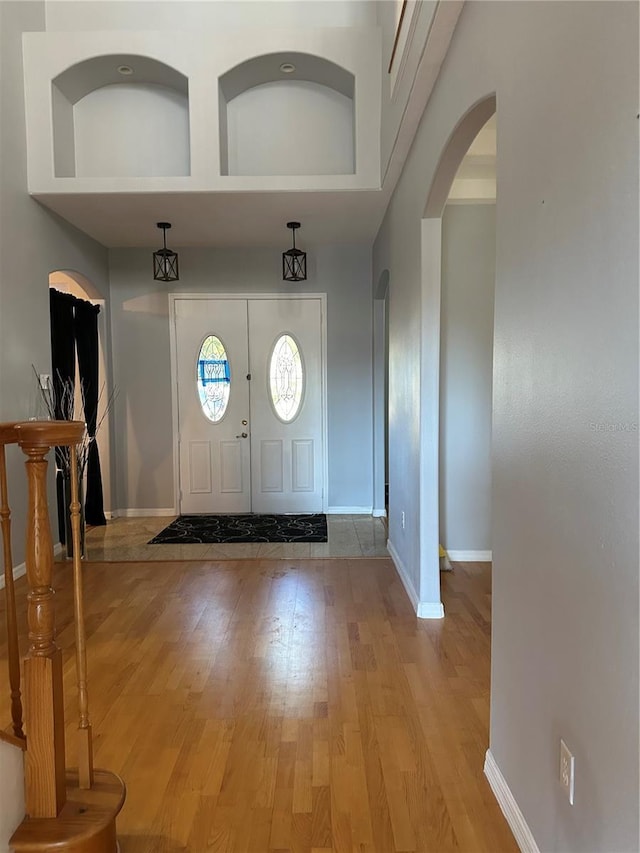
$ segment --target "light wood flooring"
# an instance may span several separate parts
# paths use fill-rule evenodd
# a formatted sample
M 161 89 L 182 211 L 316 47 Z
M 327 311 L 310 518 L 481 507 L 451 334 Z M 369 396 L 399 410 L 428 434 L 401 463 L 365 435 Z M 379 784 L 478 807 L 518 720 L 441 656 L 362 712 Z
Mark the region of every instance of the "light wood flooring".
M 372 557 L 389 556 L 386 547 L 387 530 L 383 519 L 365 515 L 327 515 L 328 543 L 265 543 L 203 544 L 170 544 L 148 545 L 149 540 L 171 523 L 176 517 L 119 518 L 108 521 L 107 525 L 88 529 L 86 536 L 86 558 L 95 561 L 187 560 L 194 559 L 220 560 L 225 559 L 268 558 Z
M 206 853 L 212 851 L 243 853 L 398 853 L 402 851 L 515 853 L 517 848 L 482 772 L 488 740 L 490 635 L 490 570 L 485 564 L 459 564 L 443 577 L 444 621 L 417 621 L 390 559 L 263 560 L 231 562 L 91 563 L 84 564 L 89 666 L 89 692 L 97 765 L 120 773 L 127 783 L 128 798 L 117 825 L 123 853 Z M 75 684 L 70 566 L 57 564 L 59 644 L 64 650 L 68 764 L 74 764 Z M 7 696 L 6 646 L 0 645 L 0 696 Z M 24 603 L 25 579 L 17 583 L 19 600 Z

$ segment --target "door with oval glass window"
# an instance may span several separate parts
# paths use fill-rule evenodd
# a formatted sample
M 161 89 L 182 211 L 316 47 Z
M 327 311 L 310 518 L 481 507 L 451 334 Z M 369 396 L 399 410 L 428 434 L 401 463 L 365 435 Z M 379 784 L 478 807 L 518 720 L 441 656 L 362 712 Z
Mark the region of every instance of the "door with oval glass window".
M 178 408 L 180 513 L 274 513 L 313 512 L 322 511 L 324 470 L 323 431 L 322 306 L 320 298 L 219 298 L 174 297 L 177 404 Z

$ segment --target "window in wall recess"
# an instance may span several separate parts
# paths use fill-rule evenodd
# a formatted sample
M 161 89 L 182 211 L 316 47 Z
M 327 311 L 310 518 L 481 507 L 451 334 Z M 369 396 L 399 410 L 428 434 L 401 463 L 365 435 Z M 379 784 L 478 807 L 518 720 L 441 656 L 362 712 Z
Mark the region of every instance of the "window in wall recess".
M 214 335 L 209 335 L 205 339 L 200 349 L 197 364 L 196 379 L 199 398 L 203 413 L 213 423 L 219 422 L 224 415 L 229 401 L 231 380 L 229 363 L 224 346 L 219 338 Z
M 269 369 L 269 387 L 272 401 L 277 417 L 285 423 L 291 422 L 299 412 L 303 397 L 304 383 L 304 372 L 301 354 L 297 343 L 292 336 L 285 334 L 277 339 L 272 350 Z

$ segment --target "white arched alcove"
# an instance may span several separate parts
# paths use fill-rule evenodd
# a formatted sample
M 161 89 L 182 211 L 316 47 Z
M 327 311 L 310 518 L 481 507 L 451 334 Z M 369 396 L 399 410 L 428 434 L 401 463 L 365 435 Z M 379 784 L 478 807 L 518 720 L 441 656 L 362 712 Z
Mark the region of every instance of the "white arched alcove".
M 442 236 L 442 214 L 456 173 L 469 147 L 479 131 L 496 110 L 495 93 L 478 102 L 463 116 L 450 135 L 440 157 L 428 194 L 421 226 L 421 280 L 422 296 L 421 329 L 420 452 L 421 463 L 420 474 L 420 601 L 440 602 L 439 531 L 439 439 L 441 280 Z M 444 616 L 443 608 L 434 604 L 422 616 Z
M 148 57 L 129 55 L 111 55 L 97 57 L 78 63 L 57 76 L 52 82 L 52 93 L 55 177 L 100 178 L 105 177 L 125 177 L 188 176 L 190 172 L 189 102 L 187 77 L 171 67 Z
M 228 71 L 219 79 L 219 95 L 221 175 L 332 175 L 355 174 L 354 93 L 354 76 L 345 69 L 320 57 L 301 53 L 276 53 L 251 59 Z

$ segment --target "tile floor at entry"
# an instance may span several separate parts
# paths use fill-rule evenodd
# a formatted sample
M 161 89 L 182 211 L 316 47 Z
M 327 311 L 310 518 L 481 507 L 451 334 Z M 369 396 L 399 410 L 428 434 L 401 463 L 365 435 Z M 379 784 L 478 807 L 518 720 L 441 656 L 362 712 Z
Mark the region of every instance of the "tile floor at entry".
M 272 558 L 388 557 L 386 545 L 387 534 L 384 520 L 365 515 L 327 515 L 328 543 L 248 543 L 226 544 L 167 544 L 147 545 L 149 540 L 172 522 L 176 516 L 132 518 L 119 518 L 108 521 L 106 526 L 87 529 L 86 537 L 85 558 L 92 561 L 133 561 L 162 560 Z

